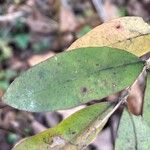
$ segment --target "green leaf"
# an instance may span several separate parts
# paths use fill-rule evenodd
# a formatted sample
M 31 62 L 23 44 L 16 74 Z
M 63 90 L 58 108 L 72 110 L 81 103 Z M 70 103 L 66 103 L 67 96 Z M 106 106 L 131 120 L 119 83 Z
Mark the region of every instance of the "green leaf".
M 77 34 L 79 38 L 80 37 L 84 35 L 90 31 L 91 30 L 93 29 L 89 26 L 87 25 L 82 28 L 81 29 L 79 33 Z
M 90 101 L 94 99 L 100 99 L 105 97 L 111 94 L 122 90 L 132 84 L 137 77 L 141 71 L 143 67 L 143 62 L 137 57 L 132 54 L 125 51 L 107 47 L 94 48 L 82 48 L 67 52 L 59 54 L 43 62 L 32 68 L 15 80 L 10 86 L 4 96 L 3 99 L 4 102 L 16 108 L 29 111 L 53 111 L 72 107 L 77 106 Z
M 17 77 L 17 72 L 13 70 L 9 69 L 8 68 L 5 72 L 5 76 L 6 80 L 9 80 L 15 77 L 16 75 Z
M 143 116 L 144 119 L 148 124 L 150 127 L 150 73 L 148 73 L 147 82 L 146 88 L 144 101 Z
M 38 53 L 42 51 L 50 48 L 51 47 L 51 43 L 53 43 L 48 40 L 50 39 L 45 38 L 47 39 L 41 39 L 43 40 L 39 41 L 38 42 L 33 44 L 32 47 L 34 51 L 34 52 Z
M 10 46 L 9 48 L 7 41 L 5 41 L 2 39 L 0 39 L 0 51 L 1 49 L 0 61 L 5 59 L 9 59 L 8 58 L 12 57 L 12 50 Z
M 27 34 L 21 33 L 23 34 L 20 34 L 16 35 L 13 39 L 21 49 L 26 49 L 28 46 L 30 39 L 29 35 Z
M 8 88 L 9 84 L 10 83 L 6 80 L 1 80 L 0 83 L 0 90 L 6 90 Z
M 95 139 L 97 135 L 102 129 L 108 120 L 109 118 L 115 110 L 115 108 L 113 108 L 113 106 L 108 103 L 99 103 L 101 104 L 97 104 L 89 106 L 75 113 L 59 124 L 55 127 L 47 130 L 34 136 L 28 138 L 20 142 L 15 146 L 14 150 L 24 150 L 28 149 L 37 150 L 41 149 L 44 150 L 48 149 L 53 150 L 60 150 L 58 149 L 65 150 L 77 150 L 87 146 L 88 145 Z
M 141 116 L 135 116 L 131 114 L 126 110 L 124 110 L 120 123 L 118 131 L 118 135 L 115 146 L 115 150 L 149 150 L 150 146 L 150 129 L 146 122 L 145 122 Z
M 124 16 L 128 16 L 128 12 L 126 7 L 124 6 L 122 6 L 118 8 L 118 14 L 121 18 L 121 15 L 123 17 Z

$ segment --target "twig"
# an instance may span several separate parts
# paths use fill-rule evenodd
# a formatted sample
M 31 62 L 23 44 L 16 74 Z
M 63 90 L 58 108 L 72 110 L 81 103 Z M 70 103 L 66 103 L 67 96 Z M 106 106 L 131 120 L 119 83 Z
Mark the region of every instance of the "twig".
M 17 134 L 18 132 L 18 131 L 12 128 L 6 127 L 3 123 L 0 123 L 0 130 L 2 130 L 8 132 Z M 26 136 L 23 134 L 21 133 L 23 132 L 19 132 L 22 137 Z M 0 122 L 2 122 L 2 120 L 0 120 Z
M 8 106 L 9 105 L 2 105 L 4 106 L 0 106 L 0 109 L 2 109 Z
M 146 70 L 150 71 L 150 59 L 149 57 L 146 61 L 145 68 L 146 66 Z
M 42 124 L 36 120 L 32 114 L 27 114 L 28 119 L 31 123 L 31 126 L 35 134 L 39 133 L 46 130 L 47 128 Z
M 103 5 L 103 0 L 92 0 L 93 4 L 94 4 L 95 8 L 97 11 L 99 17 L 104 23 L 106 21 L 108 17 L 107 18 L 107 13 L 106 12 Z
M 1 14 L 0 18 L 0 22 L 11 22 L 21 17 L 27 16 L 25 15 L 28 14 L 24 11 L 17 11 L 19 12 L 10 13 L 12 14 L 7 14 L 2 16 Z
M 16 133 L 14 130 L 7 128 L 1 125 L 0 126 L 0 130 L 3 130 L 7 132 Z
M 63 7 L 70 9 L 70 7 L 68 3 L 68 0 L 61 0 L 61 3 Z
M 3 103 L 3 101 L 2 103 L 0 99 L 0 109 L 2 109 L 6 107 L 8 107 L 8 105 Z

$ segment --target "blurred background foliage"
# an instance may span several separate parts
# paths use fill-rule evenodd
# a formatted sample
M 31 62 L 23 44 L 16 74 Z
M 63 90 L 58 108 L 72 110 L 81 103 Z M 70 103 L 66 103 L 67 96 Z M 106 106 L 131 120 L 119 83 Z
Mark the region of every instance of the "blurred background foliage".
M 106 21 L 123 16 L 141 16 L 145 21 L 150 22 L 150 0 L 131 0 L 133 1 L 125 0 L 0 0 L 0 98 L 14 79 L 16 77 L 30 67 L 56 54 L 65 50 L 73 41 L 82 36 L 98 25 Z M 9 150 L 20 139 L 27 136 L 33 135 L 55 125 L 64 118 L 66 114 L 63 115 L 59 113 L 32 113 L 22 112 L 6 106 L 0 103 L 0 113 L 0 150 Z M 99 145 L 91 145 L 88 149 L 99 149 Z

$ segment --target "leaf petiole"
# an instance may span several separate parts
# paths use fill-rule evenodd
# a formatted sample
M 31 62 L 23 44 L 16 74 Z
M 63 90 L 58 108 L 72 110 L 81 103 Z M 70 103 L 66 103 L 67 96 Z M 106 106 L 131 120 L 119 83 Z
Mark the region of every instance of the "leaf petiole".
M 149 57 L 146 62 L 145 67 L 146 65 L 146 70 L 150 71 L 150 57 Z

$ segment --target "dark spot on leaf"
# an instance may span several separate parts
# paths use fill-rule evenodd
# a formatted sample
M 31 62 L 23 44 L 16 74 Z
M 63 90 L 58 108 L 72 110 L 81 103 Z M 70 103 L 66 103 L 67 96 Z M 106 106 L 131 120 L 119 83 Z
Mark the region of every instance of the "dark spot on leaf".
M 76 132 L 74 131 L 72 132 L 73 136 Z
M 54 139 L 50 140 L 50 138 L 43 137 L 43 142 L 47 144 L 52 144 L 53 140 Z
M 113 72 L 114 75 L 116 75 L 116 72 Z
M 81 88 L 81 93 L 85 93 L 83 94 L 87 93 L 88 89 L 86 87 L 82 87 L 84 88 Z
M 116 27 L 116 29 L 120 29 L 121 27 L 121 25 L 119 23 Z
M 59 66 L 62 64 L 59 62 L 56 64 Z
M 76 131 L 73 131 L 73 130 L 69 128 L 68 130 L 69 134 L 73 134 L 72 135 L 76 134 Z

